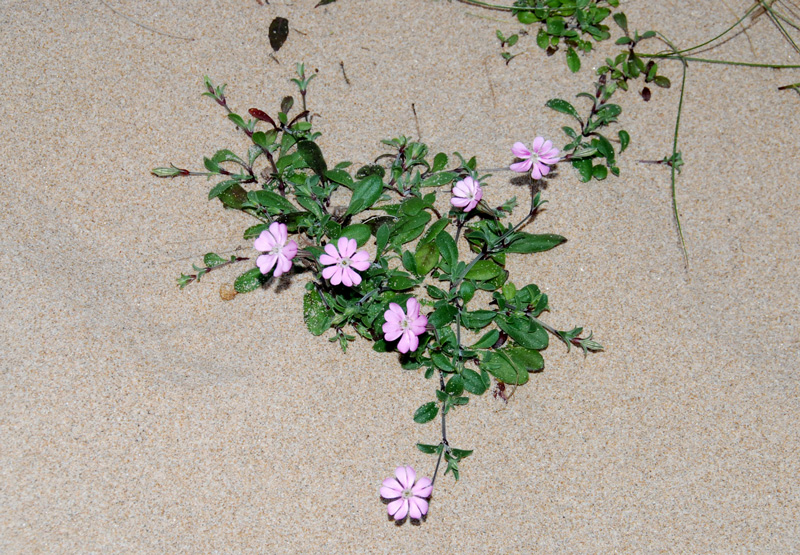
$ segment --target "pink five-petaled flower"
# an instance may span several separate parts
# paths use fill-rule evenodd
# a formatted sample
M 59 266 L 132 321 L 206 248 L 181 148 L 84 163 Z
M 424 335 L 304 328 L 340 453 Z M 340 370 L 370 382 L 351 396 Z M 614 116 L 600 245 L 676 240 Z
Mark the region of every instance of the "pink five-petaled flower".
M 407 313 L 396 303 L 390 303 L 389 308 L 384 314 L 385 322 L 382 327 L 386 341 L 392 341 L 401 338 L 398 344 L 398 350 L 403 353 L 416 350 L 419 345 L 418 336 L 425 332 L 428 321 L 426 316 L 420 314 L 420 303 L 413 297 L 408 299 L 406 305 Z
M 396 468 L 395 477 L 384 480 L 380 489 L 380 496 L 385 499 L 392 500 L 387 507 L 388 514 L 393 517 L 395 521 L 401 521 L 407 516 L 417 521 L 427 514 L 429 506 L 427 499 L 432 495 L 432 481 L 426 477 L 420 478 L 415 485 L 416 474 L 413 468 L 409 466 Z
M 463 208 L 464 212 L 468 212 L 475 208 L 482 198 L 483 193 L 478 181 L 468 176 L 462 180 L 457 182 L 452 191 L 451 203 L 456 207 Z
M 290 270 L 292 265 L 291 260 L 296 256 L 298 249 L 297 243 L 293 240 L 287 241 L 287 225 L 275 222 L 269 226 L 268 230 L 262 231 L 258 238 L 254 241 L 254 249 L 265 253 L 258 257 L 256 262 L 262 274 L 266 274 L 275 266 L 274 276 L 278 277 Z
M 323 278 L 328 279 L 333 286 L 342 283 L 348 287 L 360 284 L 363 278 L 354 270 L 364 271 L 370 267 L 368 251 L 363 250 L 356 252 L 357 246 L 356 240 L 345 237 L 340 237 L 337 244 L 338 249 L 329 243 L 325 247 L 326 254 L 320 255 L 320 262 L 327 267 L 322 272 Z
M 516 142 L 512 147 L 512 153 L 523 161 L 511 164 L 510 169 L 513 171 L 523 173 L 530 171 L 533 178 L 537 180 L 551 171 L 549 167 L 559 162 L 559 150 L 553 146 L 552 142 L 541 137 L 536 137 L 532 145 L 532 151 L 528 149 L 522 142 Z

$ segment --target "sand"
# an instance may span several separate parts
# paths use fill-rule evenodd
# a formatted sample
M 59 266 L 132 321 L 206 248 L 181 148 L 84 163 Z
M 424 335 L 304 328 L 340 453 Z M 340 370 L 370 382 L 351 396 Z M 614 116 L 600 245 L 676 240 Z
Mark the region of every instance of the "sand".
M 583 185 L 565 164 L 547 184 L 547 208 L 532 230 L 565 234 L 569 242 L 546 254 L 508 259 L 515 283 L 536 282 L 551 298 L 550 322 L 561 328 L 584 324 L 607 348 L 586 358 L 555 343 L 546 353 L 547 366 L 506 405 L 488 395 L 451 414 L 448 436 L 456 447 L 475 449 L 456 484 L 449 475 L 439 479 L 426 523 L 394 526 L 376 492 L 398 463 L 432 474 L 434 459 L 415 450 L 415 441 L 436 443 L 438 422 L 416 425 L 410 415 L 433 396 L 434 384 L 359 340 L 344 355 L 335 345 L 305 332 L 301 311 L 303 279 L 223 301 L 217 292 L 243 269 L 223 269 L 180 291 L 174 279 L 209 252 L 255 254 L 241 235 L 249 220 L 206 201 L 206 180 L 159 180 L 148 170 L 171 163 L 200 170 L 203 155 L 247 144 L 202 91 L 203 74 L 228 84 L 228 100 L 241 114 L 252 106 L 275 112 L 299 60 L 319 72 L 309 93 L 327 160 L 365 163 L 384 152 L 380 139 L 417 133 L 411 103 L 419 115 L 419 131 L 432 150 L 477 155 L 481 168 L 507 166 L 512 142 L 545 135 L 562 145 L 566 117 L 542 107 L 550 97 L 570 98 L 591 85 L 591 69 L 615 48 L 607 44 L 585 58 L 582 73 L 570 75 L 560 54 L 548 59 L 526 38 L 530 52 L 504 66 L 493 31 L 520 29 L 505 15 L 456 2 L 343 0 L 313 10 L 316 0 L 191 2 L 70 1 L 50 3 L 6 0 L 0 7 L 0 116 L 3 210 L 0 219 L 0 293 L 4 307 L 0 330 L 0 550 L 4 553 L 602 553 L 787 553 L 800 551 L 800 403 L 798 399 L 800 218 L 799 95 L 776 88 L 799 80 L 797 71 L 691 65 L 679 143 L 685 162 L 677 190 L 691 266 L 685 268 L 673 221 L 667 168 L 636 163 L 669 155 L 679 89 L 656 90 L 647 104 L 633 92 L 619 98 L 632 145 L 619 159 L 622 176 Z M 750 6 L 745 0 L 686 2 L 623 2 L 631 27 L 660 30 L 684 48 L 716 35 Z M 793 63 L 799 58 L 764 18 L 707 57 Z M 290 19 L 290 39 L 272 59 L 266 30 L 276 14 Z M 497 172 L 486 195 L 497 202 L 522 192 Z M 664 61 L 663 73 L 679 83 L 680 65 Z

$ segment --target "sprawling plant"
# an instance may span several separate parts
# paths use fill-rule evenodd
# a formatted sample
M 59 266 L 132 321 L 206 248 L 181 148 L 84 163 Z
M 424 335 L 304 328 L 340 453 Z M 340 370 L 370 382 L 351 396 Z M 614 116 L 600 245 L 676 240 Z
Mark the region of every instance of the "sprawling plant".
M 481 175 L 475 158 L 439 153 L 431 157 L 426 145 L 403 136 L 383 141 L 387 150 L 372 163 L 352 171 L 349 161 L 329 165 L 322 153 L 306 101 L 310 79 L 301 63 L 293 80 L 299 90 L 301 108 L 293 116 L 294 98 L 284 97 L 275 119 L 262 109 L 251 108 L 247 119 L 229 109 L 224 86 L 215 87 L 206 77 L 206 94 L 225 110 L 230 121 L 248 137 L 247 153 L 241 156 L 226 148 L 203 160 L 206 171 L 191 171 L 173 166 L 153 169 L 158 177 L 201 176 L 218 180 L 207 195 L 227 208 L 247 213 L 256 221 L 243 232 L 259 253 L 254 266 L 235 278 L 235 293 L 249 293 L 276 279 L 294 275 L 306 282 L 302 316 L 311 335 L 327 335 L 344 350 L 358 336 L 373 343 L 376 352 L 398 352 L 400 365 L 435 380 L 435 397 L 418 408 L 412 418 L 422 424 L 441 417 L 441 437 L 437 442 L 416 444 L 420 451 L 438 456 L 433 478 L 416 480 L 414 470 L 404 466 L 385 482 L 380 494 L 390 501 L 388 511 L 397 521 L 424 516 L 441 461 L 457 480 L 461 461 L 473 452 L 452 446 L 447 436 L 446 415 L 495 387 L 495 395 L 506 399 L 545 365 L 542 354 L 552 337 L 585 353 L 603 348 L 581 329 L 558 330 L 544 320 L 549 298 L 534 284 L 514 285 L 505 267 L 508 258 L 548 251 L 567 240 L 559 234 L 529 232 L 544 201 L 535 184 L 561 159 L 559 150 L 539 136 L 529 147 L 517 142 L 511 152 L 520 160 L 509 169 L 531 175 L 523 215 L 513 220 L 517 198 L 491 205 L 484 196 L 490 175 Z M 253 259 L 208 253 L 193 274 L 182 274 L 177 282 L 182 288 L 216 268 Z

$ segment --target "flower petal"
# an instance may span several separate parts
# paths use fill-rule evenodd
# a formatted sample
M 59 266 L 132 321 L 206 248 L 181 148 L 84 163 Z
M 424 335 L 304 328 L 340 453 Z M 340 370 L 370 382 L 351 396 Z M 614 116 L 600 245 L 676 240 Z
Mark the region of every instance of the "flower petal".
M 430 479 L 426 477 L 421 477 L 417 482 L 412 488 L 412 492 L 413 492 L 415 496 L 425 498 L 429 497 L 432 492 L 432 483 Z
M 420 313 L 420 304 L 413 296 L 407 300 L 406 305 L 406 313 L 410 321 L 415 320 L 419 317 Z
M 521 142 L 517 142 L 511 147 L 512 153 L 515 157 L 523 159 L 531 157 L 531 153 L 525 145 Z
M 409 334 L 404 330 L 400 339 L 397 346 L 398 350 L 402 353 L 407 353 L 410 349 L 410 345 Z M 415 337 L 412 332 L 411 337 Z
M 389 308 L 389 310 L 399 317 L 398 322 L 405 318 L 407 316 L 406 315 L 402 308 L 396 303 L 390 303 Z
M 271 233 L 267 230 L 262 231 L 258 238 L 254 242 L 254 248 L 259 251 L 263 252 L 267 252 L 271 250 L 275 247 L 276 243 L 274 238 Z
M 279 277 L 290 270 L 293 264 L 282 254 L 277 256 L 277 262 L 276 269 L 274 273 L 275 277 Z
M 531 159 L 528 159 L 521 162 L 511 164 L 509 168 L 512 171 L 522 173 L 528 172 L 530 170 L 533 163 Z
M 361 283 L 362 279 L 359 273 L 352 269 L 352 267 L 345 268 L 345 270 L 349 275 L 350 280 L 353 286 L 357 286 Z
M 298 245 L 295 240 L 290 240 L 282 250 L 282 254 L 289 260 L 292 260 L 296 255 L 298 251 Z
M 404 331 L 404 339 L 407 339 L 408 348 L 407 350 L 411 352 L 416 351 L 419 345 L 419 341 L 417 335 L 411 330 L 408 329 Z
M 322 254 L 319 259 L 321 264 L 328 266 L 332 265 L 337 264 L 339 260 L 338 259 L 333 257 L 326 254 Z
M 419 511 L 420 515 L 419 517 L 414 517 L 412 512 L 412 518 L 420 519 L 422 516 L 427 514 L 429 507 L 428 501 L 419 497 L 414 497 L 410 499 L 410 505 L 415 506 L 418 511 Z
M 352 277 L 353 271 L 348 267 L 341 267 L 340 265 L 341 271 L 341 283 L 348 287 L 352 287 L 354 283 Z
M 273 222 L 269 227 L 269 231 L 276 240 L 277 244 L 282 245 L 286 244 L 287 238 L 287 229 L 288 229 L 286 225 L 278 222 Z
M 402 492 L 403 488 L 397 480 L 393 477 L 389 477 L 382 482 L 382 486 L 393 489 L 399 492 Z
M 531 170 L 531 175 L 533 179 L 538 180 L 542 178 L 542 174 L 540 170 L 540 166 L 542 166 L 542 164 L 538 163 L 534 164 Z
M 389 506 L 398 501 L 402 501 L 399 507 L 398 507 L 393 515 L 394 521 L 401 521 L 407 517 L 409 510 L 409 504 L 408 500 L 401 498 L 389 504 Z
M 385 499 L 396 499 L 401 496 L 402 492 L 388 487 L 380 487 L 380 496 Z
M 331 257 L 337 261 L 341 259 L 341 256 L 335 247 L 330 243 L 327 243 L 324 248 L 326 253 Z
M 538 165 L 540 171 L 543 176 L 548 174 L 551 168 L 547 165 L 545 164 L 540 163 L 536 164 Z
M 260 270 L 262 274 L 267 274 L 272 268 L 275 264 L 278 257 L 275 255 L 269 254 L 265 254 L 258 257 L 256 263 Z
M 370 261 L 364 260 L 354 261 L 351 256 L 351 262 L 350 266 L 356 270 L 361 271 L 366 271 L 370 266 Z M 354 256 L 358 256 L 357 252 Z M 365 252 L 364 250 L 360 252 Z
M 470 204 L 470 199 L 458 197 L 455 196 L 451 198 L 451 204 L 452 204 L 457 207 L 462 208 Z
M 422 511 L 421 513 L 420 507 L 417 503 L 417 499 L 412 497 L 409 501 L 409 518 L 416 520 L 420 520 L 422 516 Z
M 370 254 L 365 250 L 360 250 L 350 257 L 351 261 L 355 263 L 358 262 L 368 261 L 370 258 Z
M 402 498 L 398 498 L 387 505 L 387 512 L 396 520 L 402 520 L 406 515 L 408 511 L 408 501 Z
M 330 280 L 332 278 L 339 268 L 339 266 L 330 266 L 328 267 L 323 269 L 322 274 L 323 278 L 326 279 Z
M 415 476 L 410 479 L 407 472 L 407 468 L 411 467 L 401 466 L 396 468 L 395 475 L 397 479 L 401 486 L 405 489 L 410 489 L 413 485 Z
M 548 140 L 546 140 L 540 149 L 540 154 L 550 151 L 552 149 L 553 145 L 552 141 Z
M 394 341 L 402 335 L 403 331 L 398 324 L 387 322 L 383 324 L 382 329 L 385 335 L 385 341 Z
M 536 137 L 533 142 L 532 147 L 532 151 L 538 154 L 539 153 L 541 152 L 541 148 L 544 142 L 544 138 L 542 137 Z

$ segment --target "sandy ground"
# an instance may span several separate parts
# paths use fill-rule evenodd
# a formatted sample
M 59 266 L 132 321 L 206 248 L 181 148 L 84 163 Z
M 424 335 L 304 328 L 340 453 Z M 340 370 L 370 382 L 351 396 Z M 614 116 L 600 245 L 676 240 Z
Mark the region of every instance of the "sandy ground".
M 545 194 L 550 203 L 534 230 L 565 234 L 570 242 L 544 255 L 511 258 L 508 265 L 515 283 L 537 282 L 551 297 L 550 322 L 563 328 L 582 323 L 593 330 L 608 351 L 586 358 L 555 344 L 546 352 L 547 366 L 506 405 L 488 395 L 452 414 L 449 436 L 457 447 L 476 449 L 457 484 L 448 476 L 438 482 L 429 517 L 421 526 L 394 526 L 377 496 L 379 482 L 403 462 L 430 476 L 434 461 L 414 448 L 415 441 L 437 442 L 437 423 L 419 426 L 410 419 L 415 408 L 433 397 L 433 384 L 358 341 L 343 355 L 335 345 L 305 332 L 300 308 L 303 280 L 222 301 L 217 290 L 242 270 L 227 268 L 180 292 L 174 281 L 207 251 L 254 253 L 240 235 L 249 220 L 206 201 L 207 182 L 154 179 L 148 169 L 170 163 L 200 169 L 202 155 L 246 145 L 213 102 L 200 96 L 203 74 L 228 85 L 228 101 L 242 113 L 252 105 L 275 112 L 298 60 L 319 71 L 310 94 L 327 159 L 364 163 L 383 152 L 379 139 L 417 132 L 410 104 L 416 105 L 422 137 L 436 151 L 476 154 L 482 168 L 509 164 L 511 143 L 544 134 L 562 145 L 566 117 L 542 107 L 547 99 L 584 91 L 611 44 L 585 58 L 581 74 L 570 75 L 560 54 L 548 59 L 527 39 L 531 52 L 504 66 L 493 31 L 520 29 L 502 14 L 447 1 L 344 0 L 313 10 L 316 0 L 191 2 L 108 0 L 38 2 L 5 0 L 0 6 L 0 156 L 3 208 L 0 218 L 0 288 L 4 309 L 0 330 L 0 551 L 7 553 L 435 553 L 787 553 L 800 551 L 800 402 L 798 396 L 800 219 L 799 95 L 776 87 L 800 80 L 798 71 L 690 66 L 680 147 L 686 162 L 677 190 L 691 263 L 685 270 L 672 219 L 667 169 L 635 162 L 669 155 L 679 89 L 657 90 L 648 104 L 633 93 L 619 98 L 632 144 L 620 159 L 622 177 L 582 185 L 566 164 L 550 181 Z M 660 30 L 683 47 L 701 42 L 729 26 L 750 3 L 628 1 L 623 4 L 632 28 Z M 707 56 L 797 64 L 799 60 L 766 19 Z M 288 17 L 293 32 L 273 61 L 266 30 L 275 15 Z M 498 201 L 520 192 L 499 172 L 486 195 Z M 679 83 L 679 64 L 665 61 L 663 72 Z M 138 26 L 120 14 L 157 30 L 193 40 L 172 38 Z

